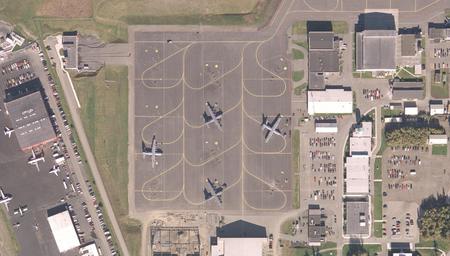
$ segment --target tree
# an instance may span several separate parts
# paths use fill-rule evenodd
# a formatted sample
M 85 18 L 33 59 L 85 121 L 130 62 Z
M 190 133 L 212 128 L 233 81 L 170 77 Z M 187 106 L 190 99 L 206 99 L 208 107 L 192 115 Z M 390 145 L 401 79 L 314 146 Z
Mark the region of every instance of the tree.
M 426 238 L 441 239 L 446 239 L 450 238 L 450 205 L 445 205 L 447 206 L 443 206 L 427 209 L 423 215 L 419 220 L 419 226 L 421 234 Z

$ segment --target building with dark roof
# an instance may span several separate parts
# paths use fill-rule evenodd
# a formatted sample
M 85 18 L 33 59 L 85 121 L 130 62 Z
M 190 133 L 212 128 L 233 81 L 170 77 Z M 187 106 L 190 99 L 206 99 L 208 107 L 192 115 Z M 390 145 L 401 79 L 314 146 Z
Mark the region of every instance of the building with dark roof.
M 406 100 L 423 99 L 425 95 L 424 88 L 424 83 L 421 81 L 394 81 L 392 88 L 392 99 L 397 100 Z
M 77 31 L 70 31 L 68 32 L 63 32 L 62 39 L 63 48 L 64 54 L 64 68 L 67 69 L 77 69 L 78 71 L 78 35 Z
M 417 52 L 417 43 L 418 39 L 416 35 L 414 34 L 402 34 L 404 35 L 400 35 L 401 41 L 401 56 L 406 57 L 412 56 L 416 56 Z
M 356 26 L 356 71 L 395 71 L 396 65 L 396 41 L 397 33 L 393 14 L 373 12 L 375 13 L 364 13 L 359 16 L 358 24 Z
M 339 56 L 338 43 L 335 39 L 335 34 L 331 31 L 311 31 L 308 33 L 309 55 L 308 59 L 309 81 L 309 89 L 324 89 L 325 87 L 324 76 L 328 73 L 335 73 L 339 72 Z
M 369 225 L 370 221 L 369 212 L 369 203 L 364 199 L 355 201 L 349 201 L 345 202 L 345 236 L 354 236 L 356 235 L 361 236 L 369 236 Z
M 428 26 L 428 38 L 432 40 L 438 40 L 436 41 L 445 40 L 450 40 L 450 25 L 447 23 L 429 23 Z
M 56 139 L 56 135 L 52 125 L 40 90 L 41 86 L 39 80 L 36 79 L 5 91 L 6 92 L 5 107 L 7 112 L 11 119 L 12 127 L 15 131 L 15 135 L 22 150 L 28 150 L 34 147 L 47 143 Z
M 321 210 L 319 205 L 309 205 L 308 208 L 308 244 L 311 246 L 320 246 L 321 242 L 325 242 L 326 232 L 326 228 L 325 221 L 326 217 Z

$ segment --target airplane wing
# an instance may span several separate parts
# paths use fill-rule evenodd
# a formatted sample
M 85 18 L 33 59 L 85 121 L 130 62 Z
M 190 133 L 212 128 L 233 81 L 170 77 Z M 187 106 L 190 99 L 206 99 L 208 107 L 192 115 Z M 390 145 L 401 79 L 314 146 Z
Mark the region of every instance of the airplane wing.
M 269 141 L 272 136 L 274 132 L 274 130 L 270 129 L 269 130 L 266 135 L 265 142 L 266 143 Z
M 152 168 L 156 167 L 155 166 L 156 160 L 155 154 L 152 154 Z
M 33 159 L 36 159 L 36 156 L 34 150 L 32 148 L 32 153 Z
M 9 212 L 9 207 L 8 206 L 9 202 L 7 202 L 3 205 L 5 205 L 7 212 Z
M 40 170 L 38 162 L 35 162 L 34 164 L 36 167 L 38 171 L 39 173 L 40 171 Z
M 4 193 L 2 189 L 0 189 L 1 197 L 1 198 L 5 198 L 5 197 Z
M 281 121 L 281 116 L 279 115 L 277 115 L 277 120 L 276 121 L 272 127 L 273 130 L 276 130 L 278 127 Z

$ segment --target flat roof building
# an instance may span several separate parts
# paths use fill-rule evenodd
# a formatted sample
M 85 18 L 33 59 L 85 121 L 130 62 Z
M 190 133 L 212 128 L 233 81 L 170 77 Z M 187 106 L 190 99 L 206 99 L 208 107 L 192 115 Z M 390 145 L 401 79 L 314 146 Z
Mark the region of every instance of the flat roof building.
M 367 137 L 371 138 L 372 136 L 372 122 L 361 122 L 361 124 L 356 127 L 352 134 L 352 137 Z
M 351 137 L 349 141 L 350 147 L 350 155 L 355 157 L 360 156 L 367 156 L 371 157 L 371 137 Z
M 335 38 L 334 32 L 330 31 L 310 31 L 308 34 L 309 45 L 309 49 L 311 50 L 315 50 L 334 49 L 334 36 Z
M 353 95 L 351 89 L 342 87 L 336 88 L 327 88 L 324 90 L 319 90 L 315 91 L 309 90 L 307 95 L 308 95 L 308 115 L 323 114 L 349 114 L 353 112 Z
M 450 40 L 450 28 L 448 24 L 449 23 L 429 23 L 428 26 L 428 38 L 432 40 L 439 40 L 437 41 L 444 40 Z
M 40 88 L 40 83 L 38 79 L 36 79 L 13 88 L 15 90 L 6 90 L 6 98 L 5 107 L 7 112 L 10 117 L 12 123 L 12 127 L 15 131 L 15 135 L 22 150 L 28 150 L 34 147 L 47 143 L 56 139 L 56 135 L 50 120 L 48 112 L 41 93 L 37 88 Z
M 77 69 L 78 71 L 78 35 L 77 31 L 69 31 L 67 32 L 63 32 L 62 37 L 62 41 L 65 60 L 64 58 L 64 68 L 67 69 Z
M 320 246 L 321 242 L 325 241 L 326 233 L 326 228 L 325 221 L 326 217 L 322 212 L 319 205 L 309 205 L 308 208 L 308 244 L 311 246 Z
M 360 157 L 346 157 L 346 161 L 345 165 L 346 171 L 346 176 L 345 180 L 346 188 L 345 190 L 347 195 L 365 195 L 369 193 L 369 170 L 370 164 L 368 156 L 362 156 Z
M 397 100 L 412 100 L 423 99 L 425 95 L 424 90 L 424 85 L 423 81 L 394 81 L 392 88 L 392 99 Z
M 100 255 L 96 245 L 95 242 L 91 242 L 91 243 L 84 245 L 80 247 L 79 252 L 80 256 L 98 256 Z
M 356 33 L 356 71 L 396 71 L 396 40 L 397 32 L 394 30 L 368 30 Z
M 318 133 L 337 133 L 338 131 L 337 120 L 335 119 L 326 119 L 324 120 L 316 120 L 315 123 L 315 132 Z
M 308 34 L 308 47 L 309 45 L 308 54 L 309 54 L 308 59 L 309 83 L 308 85 L 309 89 L 325 89 L 324 75 L 327 73 L 335 73 L 339 72 L 339 54 L 338 43 L 335 39 L 335 34 L 331 31 L 310 31 Z
M 62 205 L 48 210 L 48 220 L 52 233 L 55 240 L 60 253 L 63 253 L 79 246 L 80 246 L 80 242 L 77 233 L 76 233 L 72 219 L 66 205 Z
M 310 51 L 309 54 L 309 71 L 312 72 L 339 72 L 339 58 L 337 50 L 332 50 L 334 51 Z
M 429 135 L 428 144 L 433 145 L 447 145 L 448 143 L 448 139 L 447 135 L 443 134 L 441 135 Z
M 416 104 L 417 103 L 413 101 L 411 102 L 404 102 L 404 114 L 407 115 L 418 115 L 418 108 Z
M 429 107 L 429 111 L 431 116 L 436 115 L 442 115 L 446 113 L 446 111 L 444 103 L 441 101 L 432 101 L 434 102 L 430 102 Z
M 416 35 L 414 34 L 402 34 L 401 36 L 400 34 L 401 46 L 401 56 L 405 57 L 409 57 L 416 56 L 417 52 L 417 41 L 418 39 Z
M 346 201 L 345 204 L 345 216 L 346 220 L 345 227 L 345 235 L 369 235 L 369 225 L 370 221 L 369 212 L 369 203 L 366 201 Z

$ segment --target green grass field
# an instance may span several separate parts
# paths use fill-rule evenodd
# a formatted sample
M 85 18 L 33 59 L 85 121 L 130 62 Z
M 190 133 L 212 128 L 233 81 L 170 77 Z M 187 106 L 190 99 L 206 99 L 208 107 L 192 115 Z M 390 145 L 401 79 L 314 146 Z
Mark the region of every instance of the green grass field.
M 300 161 L 300 157 L 299 159 L 300 151 L 300 132 L 297 128 L 293 130 L 292 141 L 292 172 L 294 183 L 294 193 L 292 202 L 293 208 L 297 208 L 296 209 L 300 208 L 300 182 L 299 178 L 300 169 L 299 171 Z
M 299 22 L 295 22 L 292 26 L 291 33 L 294 35 L 306 35 L 307 31 L 307 25 L 306 21 L 297 21 Z
M 292 49 L 292 51 L 293 59 L 296 60 L 304 59 L 304 55 L 302 51 L 297 49 Z
M 352 252 L 363 250 L 368 254 L 363 254 L 361 255 L 373 256 L 382 250 L 381 245 L 377 244 L 373 244 L 349 245 L 347 244 L 343 246 L 342 253 L 343 256 L 351 256 L 355 255 Z
M 435 155 L 447 155 L 448 145 L 432 145 L 432 154 Z
M 382 220 L 382 207 L 383 203 L 382 194 L 382 183 L 380 182 L 375 182 L 374 185 L 374 203 L 373 201 L 374 207 L 374 220 Z
M 377 179 L 382 179 L 382 158 L 375 158 L 374 169 L 374 178 Z
M 448 252 L 450 249 L 450 240 L 438 239 L 434 240 L 430 239 L 426 239 L 420 238 L 420 242 L 415 244 L 415 247 L 435 247 L 440 249 L 444 251 L 444 252 Z M 422 252 L 426 254 L 420 254 L 423 256 L 424 255 L 435 255 L 434 252 L 433 250 L 423 250 L 424 251 Z M 440 253 L 437 253 L 436 255 L 440 255 Z
M 382 228 L 383 226 L 381 222 L 375 222 L 373 225 L 373 235 L 378 238 L 381 238 L 382 236 L 382 231 L 383 233 Z
M 292 234 L 293 226 L 292 224 L 294 220 L 293 218 L 290 218 L 288 219 L 282 223 L 281 228 L 280 226 L 280 231 L 282 234 L 286 234 L 290 235 Z
M 107 66 L 99 72 L 97 76 L 77 78 L 74 79 L 74 84 L 82 106 L 80 114 L 101 175 L 106 188 L 116 216 L 118 220 L 129 250 L 132 255 L 139 255 L 141 238 L 140 223 L 127 217 L 128 213 L 128 163 L 127 159 L 128 139 L 128 97 L 127 74 L 128 68 L 125 66 Z
M 293 42 L 294 44 L 303 48 L 307 50 L 308 50 L 309 46 L 308 48 L 308 43 L 305 41 L 294 40 Z
M 10 221 L 7 217 L 7 216 L 3 210 L 4 209 L 0 209 L 0 254 L 5 253 L 7 254 L 4 256 L 9 256 L 18 255 L 20 250 L 20 246 L 17 241 L 15 235 L 13 228 Z
M 294 82 L 298 82 L 302 80 L 304 76 L 304 71 L 302 70 L 298 71 L 293 71 L 292 75 L 292 79 Z
M 435 98 L 448 98 L 449 96 L 449 90 L 447 82 L 444 86 L 442 83 L 432 83 L 431 88 L 431 96 Z
M 347 34 L 349 31 L 348 27 L 348 23 L 345 21 L 332 21 L 332 24 L 333 32 L 337 34 Z
M 300 85 L 295 87 L 294 90 L 294 94 L 298 96 L 302 94 L 307 89 L 308 85 L 307 83 L 304 83 Z

